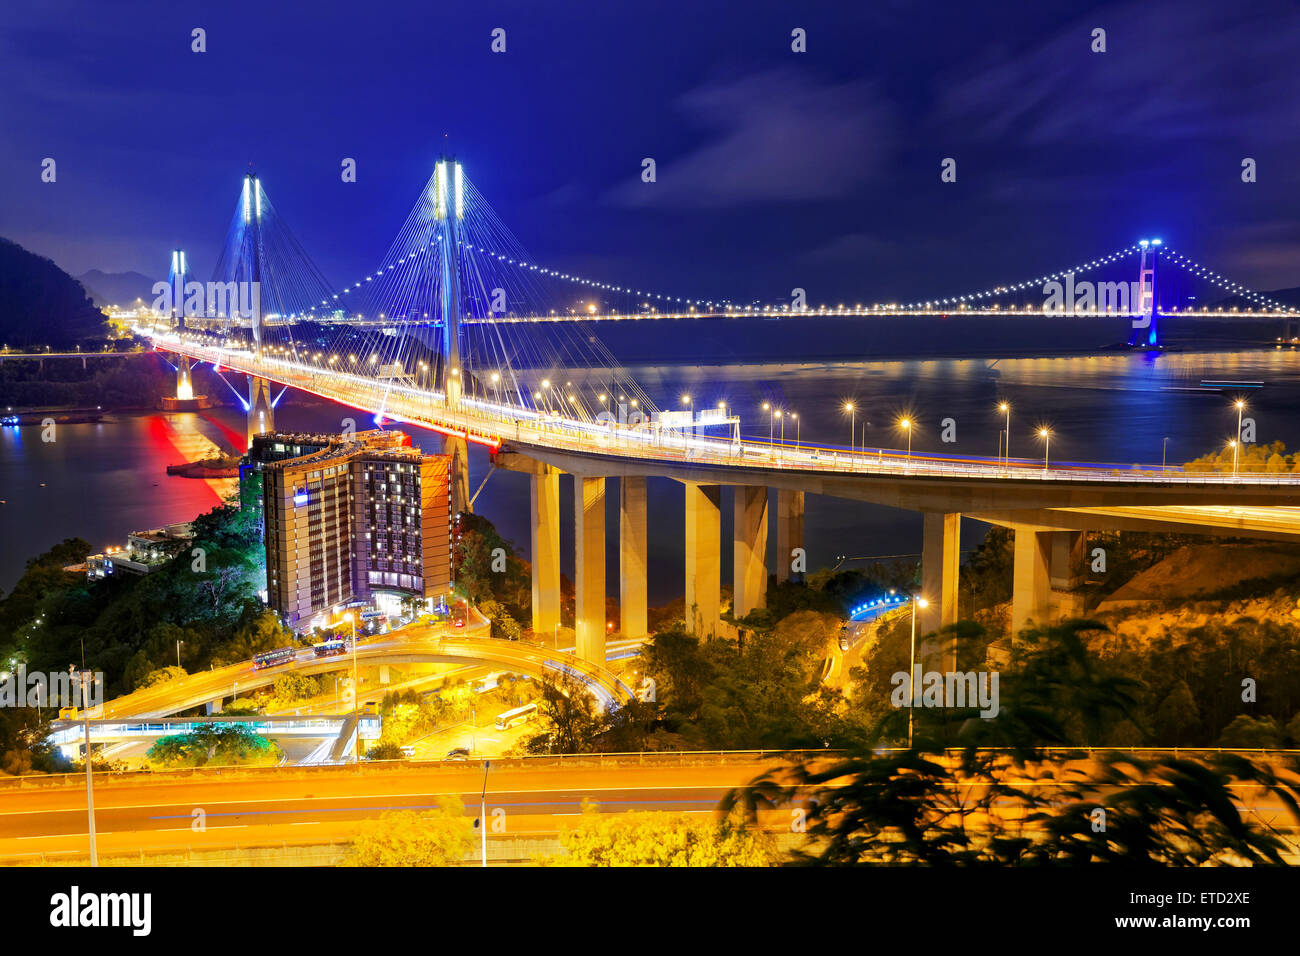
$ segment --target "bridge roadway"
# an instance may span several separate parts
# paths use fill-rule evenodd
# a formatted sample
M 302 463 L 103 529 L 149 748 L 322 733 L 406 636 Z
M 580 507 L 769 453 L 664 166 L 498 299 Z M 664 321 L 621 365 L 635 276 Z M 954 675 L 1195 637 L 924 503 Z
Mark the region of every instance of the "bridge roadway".
M 810 493 L 923 512 L 922 591 L 929 600 L 920 622 L 925 633 L 956 621 L 961 516 L 1015 529 L 1012 629 L 1049 622 L 1077 610 L 1067 594 L 1080 579 L 1086 531 L 1179 529 L 1193 533 L 1295 540 L 1300 533 L 1300 474 L 1191 472 L 1104 464 L 1057 463 L 904 453 L 886 449 L 852 450 L 694 433 L 649 423 L 625 424 L 571 417 L 465 396 L 457 400 L 415 386 L 209 344 L 202 335 L 139 328 L 158 349 L 182 354 L 443 434 L 453 455 L 456 488 L 466 487 L 462 449 L 468 441 L 488 447 L 497 466 L 530 474 L 532 484 L 533 628 L 536 633 L 552 633 L 559 620 L 559 473 L 574 475 L 577 655 L 603 665 L 605 630 L 605 479 L 620 478 L 620 604 L 625 636 L 644 637 L 646 614 L 646 478 L 667 477 L 685 485 L 685 602 L 688 631 L 704 636 L 726 632 L 720 616 L 720 487 L 733 486 L 736 529 L 732 544 L 735 618 L 765 604 L 769 488 L 777 491 L 777 581 L 789 579 L 803 550 L 804 495 Z M 468 510 L 467 493 L 454 502 L 455 510 Z
M 96 825 L 100 858 L 172 851 L 321 845 L 349 841 L 359 823 L 390 811 L 428 809 L 442 793 L 459 795 L 467 817 L 477 817 L 483 765 L 474 761 L 289 769 L 192 771 L 98 775 L 95 784 Z M 777 753 L 665 753 L 519 758 L 492 761 L 487 779 L 487 812 L 505 811 L 505 831 L 489 833 L 489 840 L 553 836 L 570 826 L 588 800 L 602 813 L 649 810 L 712 814 L 726 791 L 743 786 L 783 760 Z M 76 861 L 87 854 L 85 788 L 80 774 L 57 777 L 21 777 L 0 781 L 0 861 L 7 863 Z M 1259 788 L 1236 785 L 1233 798 L 1248 819 L 1288 835 L 1296 832 L 1298 822 L 1279 801 Z M 1089 761 L 1071 761 L 1050 774 L 1023 781 L 1022 788 L 1058 788 L 1065 779 L 1087 779 Z M 759 821 L 772 832 L 790 831 L 791 807 L 762 812 Z M 193 827 L 198 810 L 203 812 L 204 829 Z M 1269 760 L 1284 760 L 1287 754 L 1259 755 Z M 1015 806 L 1003 800 L 1009 814 L 1018 815 Z
M 527 643 L 488 638 L 451 638 L 438 636 L 430 626 L 413 625 L 380 638 L 358 641 L 356 655 L 358 666 L 409 663 L 485 663 L 509 668 L 513 672 L 554 679 L 558 673 L 567 673 L 586 685 L 602 703 L 625 703 L 635 694 L 608 670 L 561 651 Z M 257 669 L 248 661 L 205 672 L 199 672 L 104 702 L 101 719 L 164 717 L 273 684 L 276 678 L 290 672 L 311 675 L 346 669 L 351 666 L 351 655 L 316 657 L 312 648 L 302 648 L 287 664 Z

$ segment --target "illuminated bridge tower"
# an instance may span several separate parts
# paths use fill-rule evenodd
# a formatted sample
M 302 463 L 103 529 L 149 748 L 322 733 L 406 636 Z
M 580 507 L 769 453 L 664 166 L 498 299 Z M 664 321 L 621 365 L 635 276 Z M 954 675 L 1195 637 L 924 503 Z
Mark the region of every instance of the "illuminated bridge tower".
M 171 324 L 179 331 L 185 330 L 185 288 L 187 271 L 185 253 L 180 248 L 172 251 L 169 282 L 171 297 Z M 194 398 L 191 372 L 192 366 L 191 359 L 185 355 L 178 355 L 176 389 L 176 400 L 186 403 Z
M 242 197 L 243 240 L 242 251 L 246 259 L 244 274 L 252 285 L 249 298 L 251 302 L 250 332 L 254 356 L 260 360 L 263 346 L 263 321 L 260 291 L 262 276 L 263 245 L 261 227 L 263 207 L 263 195 L 258 178 L 250 172 L 245 176 Z M 273 403 L 270 394 L 270 383 L 266 379 L 249 376 L 249 397 L 247 411 L 247 438 L 250 446 L 255 435 L 274 431 Z
M 1157 271 L 1158 251 L 1162 244 L 1161 239 L 1143 240 L 1139 242 L 1141 249 L 1137 301 L 1135 305 L 1133 325 L 1128 344 L 1130 348 L 1161 348 L 1158 327 Z
M 440 302 L 442 317 L 442 361 L 434 384 L 445 396 L 448 407 L 459 405 L 463 387 L 463 371 L 460 354 L 459 332 L 461 305 L 461 280 L 459 268 L 460 225 L 464 218 L 465 204 L 462 166 L 457 162 L 443 158 L 436 164 L 434 177 L 435 223 L 436 236 L 441 248 Z M 468 487 L 468 447 L 465 437 L 447 436 L 444 441 L 444 454 L 451 456 L 451 494 L 453 515 L 471 511 Z

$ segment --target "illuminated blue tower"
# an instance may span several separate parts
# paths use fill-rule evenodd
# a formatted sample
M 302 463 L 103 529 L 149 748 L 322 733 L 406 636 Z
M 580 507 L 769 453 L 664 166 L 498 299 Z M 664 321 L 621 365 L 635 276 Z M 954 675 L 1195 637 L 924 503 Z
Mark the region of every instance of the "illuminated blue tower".
M 440 284 L 443 327 L 443 362 L 439 384 L 449 405 L 458 404 L 462 389 L 462 371 L 459 350 L 459 325 L 461 302 L 459 267 L 459 227 L 465 216 L 462 166 L 453 160 L 441 159 L 435 168 L 434 189 L 436 234 L 442 250 Z
M 1158 253 L 1163 241 L 1158 238 L 1150 240 L 1145 239 L 1138 241 L 1141 248 L 1137 299 L 1133 309 L 1134 319 L 1128 345 L 1134 348 L 1161 348 L 1158 329 L 1157 268 Z

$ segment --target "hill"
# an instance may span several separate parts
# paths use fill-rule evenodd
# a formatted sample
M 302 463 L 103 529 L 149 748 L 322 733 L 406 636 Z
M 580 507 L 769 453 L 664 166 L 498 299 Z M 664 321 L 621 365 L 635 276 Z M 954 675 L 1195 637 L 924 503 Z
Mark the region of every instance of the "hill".
M 48 259 L 31 253 L 16 243 L 0 237 L 0 345 L 19 348 L 49 345 L 54 348 L 68 348 L 80 343 L 101 343 L 107 333 L 106 316 L 95 307 L 81 284 Z
M 96 268 L 77 277 L 97 306 L 103 307 L 114 305 L 124 308 L 130 308 L 137 298 L 142 299 L 147 305 L 155 299 L 152 289 L 156 280 L 137 272 L 107 273 Z

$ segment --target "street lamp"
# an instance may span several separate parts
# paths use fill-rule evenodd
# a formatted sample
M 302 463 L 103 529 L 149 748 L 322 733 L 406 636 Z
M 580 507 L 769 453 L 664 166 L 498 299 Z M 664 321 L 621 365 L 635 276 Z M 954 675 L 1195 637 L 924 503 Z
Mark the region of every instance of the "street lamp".
M 355 727 L 356 741 L 354 749 L 359 768 L 360 752 L 359 696 L 359 686 L 357 674 L 357 646 L 355 630 L 355 618 L 353 612 L 349 612 L 343 616 L 349 622 L 351 629 L 351 638 L 354 716 L 358 718 Z
M 908 680 L 909 694 L 908 729 L 908 748 L 911 749 L 913 745 L 913 733 L 915 702 L 915 684 L 916 658 L 915 653 L 916 631 L 916 614 L 918 608 L 924 609 L 928 607 L 928 601 L 920 595 L 914 595 L 912 599 L 910 657 L 909 676 Z
M 1004 449 L 1004 466 L 1009 464 L 1009 442 L 1010 428 L 1009 424 L 1010 416 L 1010 406 L 1008 402 L 1001 402 L 998 406 L 999 411 L 1003 412 L 1005 416 L 1006 438 Z
M 912 423 L 910 419 L 905 417 L 899 421 L 899 427 L 903 429 L 907 434 L 908 443 L 907 448 L 907 457 L 910 462 L 911 453 Z
M 1233 449 L 1233 473 L 1236 477 L 1238 468 L 1238 449 L 1239 443 L 1235 440 L 1229 440 L 1228 446 Z
M 1167 444 L 1170 439 L 1167 436 L 1163 438 L 1162 447 L 1162 472 L 1166 470 L 1167 452 Z
M 83 670 L 80 674 L 84 723 L 84 731 L 89 843 L 90 853 L 90 866 L 98 867 L 97 842 L 93 790 L 92 763 L 92 754 L 89 722 L 90 718 L 89 685 L 94 678 L 91 672 Z
M 843 409 L 850 414 L 851 421 L 850 436 L 851 437 L 850 448 L 851 452 L 856 452 L 856 437 L 855 414 L 855 405 L 851 402 L 846 402 Z
M 1241 399 L 1237 399 L 1234 404 L 1238 412 L 1238 419 L 1236 441 L 1234 445 L 1234 468 L 1233 473 L 1235 477 L 1238 472 L 1238 454 L 1241 443 L 1242 420 L 1242 416 L 1246 403 Z
M 796 425 L 796 445 L 801 444 L 801 426 L 798 414 L 792 412 L 791 417 Z
M 1044 440 L 1044 474 L 1048 472 L 1049 462 L 1050 438 L 1052 433 L 1048 427 L 1041 427 L 1038 431 L 1038 436 Z

